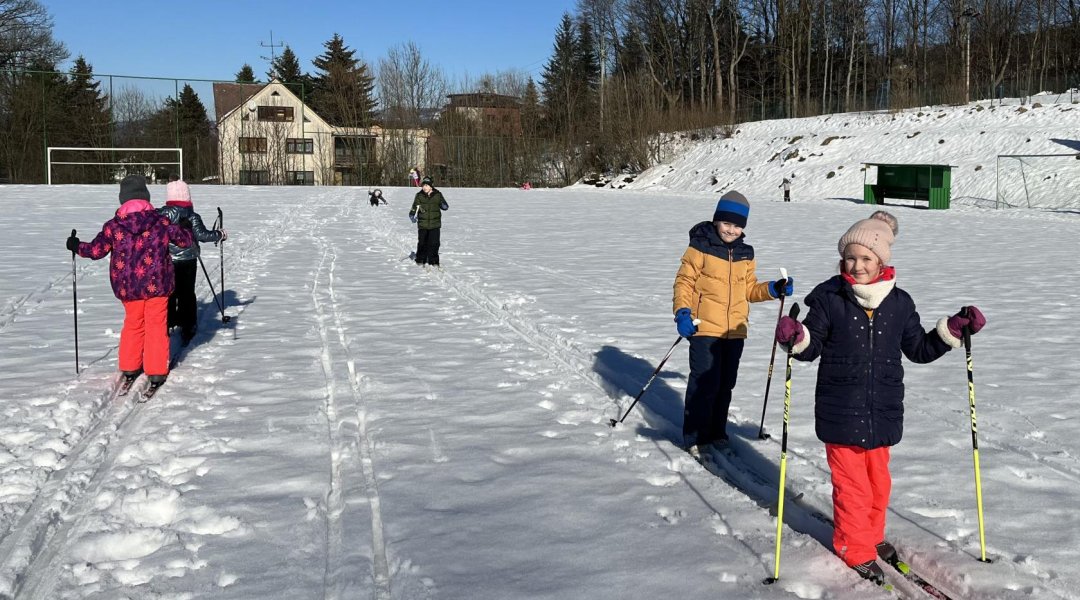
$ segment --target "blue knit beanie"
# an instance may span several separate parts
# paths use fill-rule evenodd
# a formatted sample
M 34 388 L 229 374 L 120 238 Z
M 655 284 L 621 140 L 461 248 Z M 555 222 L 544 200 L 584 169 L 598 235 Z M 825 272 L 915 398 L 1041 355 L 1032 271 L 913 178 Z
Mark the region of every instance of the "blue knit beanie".
M 713 217 L 713 221 L 724 221 L 729 222 L 739 227 L 746 227 L 749 211 L 749 204 L 746 198 L 739 192 L 732 190 L 724 194 L 718 202 Z

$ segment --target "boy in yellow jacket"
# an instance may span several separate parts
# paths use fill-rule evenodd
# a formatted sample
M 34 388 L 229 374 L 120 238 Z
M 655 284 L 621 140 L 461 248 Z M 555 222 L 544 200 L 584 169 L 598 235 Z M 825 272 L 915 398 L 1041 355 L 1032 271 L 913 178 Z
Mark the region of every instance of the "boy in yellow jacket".
M 724 445 L 727 441 L 726 427 L 728 411 L 748 328 L 749 303 L 769 300 L 793 293 L 792 279 L 758 283 L 755 273 L 754 249 L 743 241 L 749 211 L 748 200 L 740 193 L 732 189 L 720 198 L 711 221 L 699 222 L 689 232 L 690 241 L 674 281 L 673 306 L 678 333 L 689 340 L 690 374 L 686 391 L 683 428 L 684 447 L 697 458 L 707 444 Z

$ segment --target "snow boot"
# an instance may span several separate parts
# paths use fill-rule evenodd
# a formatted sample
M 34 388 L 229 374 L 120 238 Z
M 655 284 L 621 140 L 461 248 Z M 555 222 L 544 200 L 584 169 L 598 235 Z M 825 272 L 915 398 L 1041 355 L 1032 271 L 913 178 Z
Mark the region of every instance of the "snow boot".
M 891 564 L 898 560 L 896 549 L 887 541 L 883 541 L 876 545 L 876 550 L 879 557 L 888 563 Z
M 850 567 L 854 570 L 862 577 L 880 586 L 884 584 L 884 572 L 874 559 L 861 564 Z

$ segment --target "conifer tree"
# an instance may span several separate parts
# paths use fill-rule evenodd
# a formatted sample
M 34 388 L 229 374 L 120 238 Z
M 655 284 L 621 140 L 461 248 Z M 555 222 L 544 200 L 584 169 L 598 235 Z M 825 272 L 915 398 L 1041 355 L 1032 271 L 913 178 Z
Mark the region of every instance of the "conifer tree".
M 71 146 L 103 147 L 109 138 L 110 120 L 107 105 L 107 100 L 100 91 L 100 83 L 93 78 L 92 66 L 80 55 L 76 60 L 70 72 L 67 91 L 63 99 L 68 111 L 70 126 L 68 130 L 71 136 L 67 141 Z
M 324 43 L 325 52 L 313 60 L 313 64 L 317 70 L 312 80 L 313 88 L 311 103 L 314 109 L 322 118 L 335 125 L 362 127 L 367 127 L 373 124 L 376 105 L 374 97 L 374 78 L 369 72 L 368 66 L 362 60 L 355 58 L 355 50 L 349 49 L 341 36 L 335 33 L 331 39 Z
M 256 83 L 256 81 L 252 67 L 248 64 L 246 62 L 236 74 L 235 73 L 234 79 L 236 83 Z
M 56 65 L 43 59 L 35 59 L 28 65 L 28 71 L 14 72 L 11 77 L 11 95 L 0 114 L 6 122 L 7 128 L 3 137 L 2 151 L 3 170 L 10 181 L 18 183 L 37 183 L 46 181 L 46 166 L 40 149 L 48 145 L 65 145 L 63 129 L 68 122 L 66 109 L 59 100 L 63 98 L 68 88 L 68 82 L 63 74 L 55 73 Z
M 536 85 L 531 76 L 527 83 L 521 106 L 521 117 L 522 133 L 525 138 L 533 138 L 537 136 L 541 126 L 541 113 L 539 93 Z
M 578 93 L 575 70 L 577 59 L 576 37 L 573 23 L 568 12 L 564 14 L 555 35 L 553 54 L 544 68 L 541 82 L 548 134 L 557 135 L 569 133 L 572 127 L 572 116 L 576 112 L 578 101 Z
M 167 97 L 162 106 L 150 119 L 148 126 L 148 134 L 154 142 L 162 147 L 178 146 L 183 149 L 183 169 L 185 179 L 197 179 L 213 172 L 216 158 L 210 124 L 206 109 L 195 91 L 189 84 L 185 84 L 177 98 Z
M 313 88 L 311 76 L 302 72 L 298 58 L 290 46 L 286 44 L 281 54 L 272 61 L 267 75 L 268 79 L 276 78 L 287 85 L 290 91 L 303 100 L 310 102 Z

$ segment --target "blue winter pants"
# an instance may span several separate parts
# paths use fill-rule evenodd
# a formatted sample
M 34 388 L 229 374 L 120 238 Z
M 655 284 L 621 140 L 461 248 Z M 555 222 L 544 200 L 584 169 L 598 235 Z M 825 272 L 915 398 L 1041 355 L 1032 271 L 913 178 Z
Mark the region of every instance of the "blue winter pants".
M 690 347 L 689 353 L 690 373 L 686 393 L 683 428 L 684 444 L 704 444 L 719 440 L 727 439 L 726 427 L 729 408 L 744 345 L 744 339 L 730 339 L 695 335 L 689 339 Z

